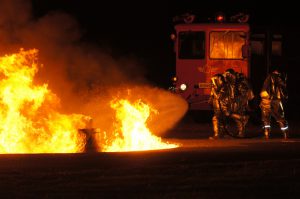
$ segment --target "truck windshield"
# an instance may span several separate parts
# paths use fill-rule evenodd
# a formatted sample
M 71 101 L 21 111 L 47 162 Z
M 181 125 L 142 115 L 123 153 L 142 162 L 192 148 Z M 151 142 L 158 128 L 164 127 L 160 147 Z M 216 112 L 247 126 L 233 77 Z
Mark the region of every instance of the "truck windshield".
M 179 32 L 179 56 L 178 54 L 179 59 L 204 59 L 205 53 L 205 32 L 197 31 L 181 31 L 183 32 Z
M 241 31 L 215 31 L 210 33 L 210 58 L 213 59 L 242 59 L 242 47 L 245 43 L 246 39 L 246 33 Z

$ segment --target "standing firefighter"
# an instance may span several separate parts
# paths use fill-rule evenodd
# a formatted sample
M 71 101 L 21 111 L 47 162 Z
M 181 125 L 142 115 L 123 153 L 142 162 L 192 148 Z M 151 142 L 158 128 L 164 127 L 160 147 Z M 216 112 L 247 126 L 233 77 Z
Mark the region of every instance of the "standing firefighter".
M 213 126 L 214 136 L 210 137 L 210 139 L 216 139 L 224 137 L 225 125 L 224 119 L 225 121 L 225 115 L 228 115 L 227 110 L 226 101 L 223 100 L 226 99 L 226 95 L 225 82 L 223 75 L 219 74 L 215 74 L 211 79 L 212 86 L 211 91 L 210 99 L 209 101 L 213 108 L 214 114 L 212 121 Z
M 288 96 L 287 95 L 286 80 L 282 75 L 276 68 L 273 72 L 268 75 L 264 82 L 263 87 L 260 94 L 261 98 L 261 101 L 260 105 L 262 114 L 262 120 L 264 127 L 264 134 L 266 139 L 268 139 L 270 134 L 271 124 L 271 116 L 274 117 L 274 118 L 279 125 L 285 139 L 289 137 L 288 130 L 288 124 L 285 118 L 283 104 L 283 100 L 287 100 Z

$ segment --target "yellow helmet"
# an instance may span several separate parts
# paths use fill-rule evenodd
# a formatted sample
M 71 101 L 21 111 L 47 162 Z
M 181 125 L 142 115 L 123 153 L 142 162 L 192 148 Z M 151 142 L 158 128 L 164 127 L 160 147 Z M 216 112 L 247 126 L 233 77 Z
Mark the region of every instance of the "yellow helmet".
M 260 94 L 261 98 L 268 98 L 269 96 L 269 95 L 266 91 L 262 91 Z

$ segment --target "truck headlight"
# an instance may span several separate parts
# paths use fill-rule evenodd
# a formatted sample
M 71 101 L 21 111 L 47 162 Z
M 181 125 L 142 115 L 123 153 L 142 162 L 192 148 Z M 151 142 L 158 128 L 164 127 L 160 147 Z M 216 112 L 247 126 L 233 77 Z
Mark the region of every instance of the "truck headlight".
M 172 82 L 175 82 L 173 83 L 177 82 L 177 77 L 175 76 L 173 77 L 172 78 Z
M 183 84 L 180 85 L 180 89 L 181 91 L 185 91 L 187 89 L 187 85 L 183 83 Z

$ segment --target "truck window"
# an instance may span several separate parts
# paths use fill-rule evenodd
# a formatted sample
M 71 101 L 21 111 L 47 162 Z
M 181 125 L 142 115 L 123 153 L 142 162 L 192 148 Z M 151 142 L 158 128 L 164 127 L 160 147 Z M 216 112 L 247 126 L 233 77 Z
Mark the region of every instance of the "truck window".
M 178 54 L 179 59 L 204 59 L 205 53 L 205 33 L 200 31 L 181 31 L 183 32 L 179 32 L 179 56 Z
M 265 34 L 253 34 L 252 33 L 250 42 L 251 50 L 252 55 L 263 56 L 265 55 L 265 47 L 266 43 L 265 45 L 266 38 Z
M 210 58 L 213 59 L 243 59 L 242 54 L 242 47 L 246 42 L 246 34 L 245 32 L 237 31 L 215 31 L 210 33 Z
M 282 35 L 280 34 L 273 34 L 272 43 L 272 55 L 277 56 L 282 56 Z

